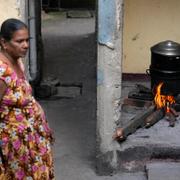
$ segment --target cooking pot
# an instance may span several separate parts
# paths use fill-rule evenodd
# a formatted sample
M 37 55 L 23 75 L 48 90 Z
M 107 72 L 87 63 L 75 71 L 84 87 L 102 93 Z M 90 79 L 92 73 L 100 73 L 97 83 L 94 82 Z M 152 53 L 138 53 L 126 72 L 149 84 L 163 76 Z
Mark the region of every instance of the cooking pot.
M 151 77 L 151 87 L 154 91 L 154 89 L 160 82 L 164 82 L 164 84 L 162 88 L 162 92 L 163 94 L 172 95 L 176 95 L 180 93 L 180 44 L 176 42 L 170 41 L 172 40 L 168 40 L 159 43 L 151 47 L 151 64 L 149 69 L 149 73 Z

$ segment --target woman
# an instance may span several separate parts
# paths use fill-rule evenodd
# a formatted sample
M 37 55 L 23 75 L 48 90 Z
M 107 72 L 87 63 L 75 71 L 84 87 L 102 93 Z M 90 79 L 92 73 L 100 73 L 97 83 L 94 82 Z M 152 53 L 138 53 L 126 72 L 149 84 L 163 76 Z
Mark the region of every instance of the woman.
M 32 95 L 32 90 L 28 82 L 25 77 L 23 65 L 21 60 L 26 54 L 29 47 L 29 36 L 27 27 L 24 23 L 17 19 L 9 19 L 4 21 L 1 27 L 0 38 L 1 51 L 0 54 L 0 126 L 0 180 L 49 180 L 54 179 L 52 154 L 51 151 L 52 133 L 49 127 L 42 109 L 40 105 L 36 101 Z

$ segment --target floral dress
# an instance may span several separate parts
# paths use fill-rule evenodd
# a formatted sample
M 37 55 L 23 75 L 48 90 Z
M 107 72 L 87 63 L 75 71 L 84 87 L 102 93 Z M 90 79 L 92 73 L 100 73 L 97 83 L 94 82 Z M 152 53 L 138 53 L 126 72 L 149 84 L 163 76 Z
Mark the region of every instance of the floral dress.
M 43 111 L 41 107 L 37 102 L 32 95 L 32 91 L 31 87 L 27 81 L 23 78 L 18 78 L 16 73 L 7 64 L 0 60 L 0 79 L 6 82 L 7 88 L 3 97 L 0 103 L 0 180 L 50 180 L 54 179 L 53 164 L 51 148 L 52 138 L 52 133 L 49 127 Z

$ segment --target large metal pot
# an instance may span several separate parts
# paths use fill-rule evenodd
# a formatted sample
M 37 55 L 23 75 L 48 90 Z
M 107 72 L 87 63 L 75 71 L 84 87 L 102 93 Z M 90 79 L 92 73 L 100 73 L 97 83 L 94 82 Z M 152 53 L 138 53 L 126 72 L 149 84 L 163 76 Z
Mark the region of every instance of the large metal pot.
M 164 82 L 164 85 L 162 91 L 163 94 L 174 95 L 180 94 L 180 44 L 169 40 L 158 43 L 152 47 L 151 48 L 151 63 L 149 71 L 150 72 L 151 80 L 151 88 L 154 89 L 160 82 Z

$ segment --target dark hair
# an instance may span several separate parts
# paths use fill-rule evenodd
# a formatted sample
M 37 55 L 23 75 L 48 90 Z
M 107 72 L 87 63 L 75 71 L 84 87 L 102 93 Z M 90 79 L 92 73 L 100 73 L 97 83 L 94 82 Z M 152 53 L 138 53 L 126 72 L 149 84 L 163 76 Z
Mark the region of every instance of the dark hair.
M 21 29 L 26 28 L 27 28 L 27 25 L 23 22 L 17 19 L 11 18 L 6 20 L 2 23 L 1 27 L 0 36 L 1 37 L 5 39 L 5 40 L 10 41 L 12 38 L 14 32 Z

